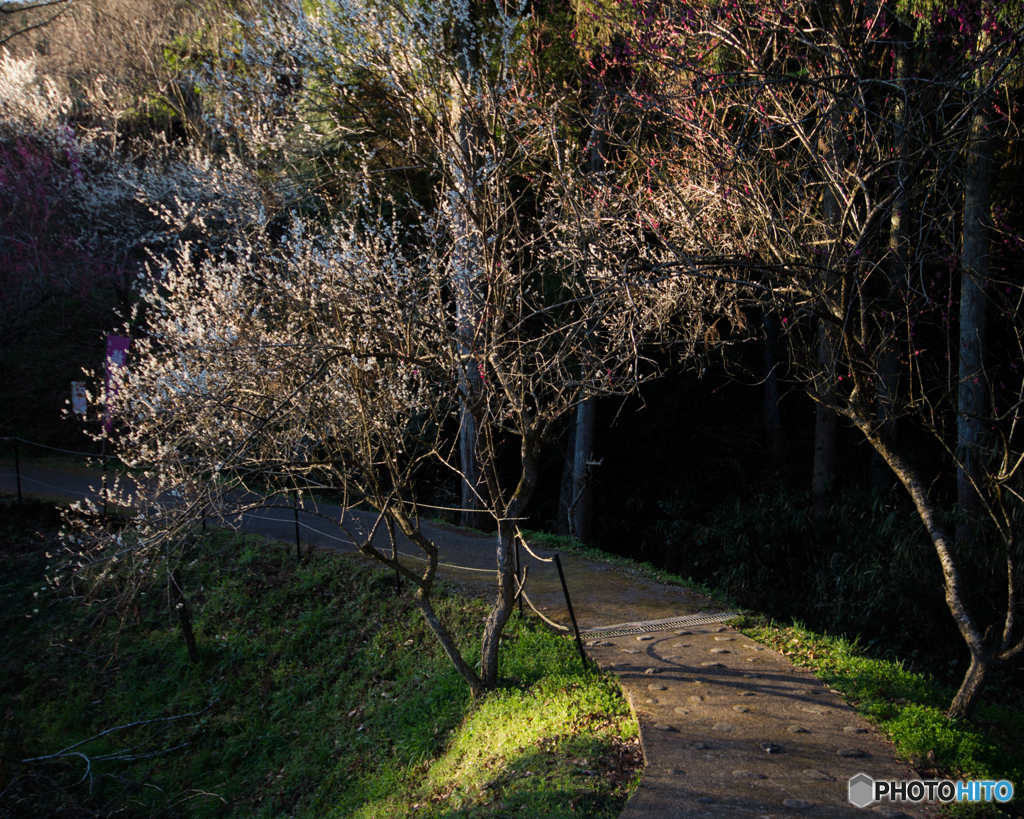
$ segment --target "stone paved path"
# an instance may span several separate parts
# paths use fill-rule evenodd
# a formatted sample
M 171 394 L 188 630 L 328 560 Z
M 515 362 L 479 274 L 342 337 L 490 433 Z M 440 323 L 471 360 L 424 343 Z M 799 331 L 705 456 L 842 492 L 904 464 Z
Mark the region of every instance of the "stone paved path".
M 580 628 L 596 630 L 586 637 L 588 655 L 617 676 L 637 718 L 646 765 L 641 785 L 624 809 L 621 819 L 822 817 L 883 816 L 929 817 L 938 814 L 935 805 L 885 804 L 856 809 L 847 801 L 849 778 L 863 772 L 874 779 L 914 778 L 911 768 L 895 761 L 892 748 L 873 728 L 809 673 L 795 668 L 783 656 L 720 624 L 660 626 L 657 622 L 719 611 L 715 601 L 682 587 L 657 583 L 602 563 L 565 554 L 562 560 Z M 494 555 L 491 537 L 453 527 L 425 524 L 425 531 L 441 549 L 441 577 L 474 594 L 492 592 Z M 28 495 L 78 499 L 99 482 L 97 472 L 60 465 L 22 464 L 22 489 Z M 567 610 L 549 552 L 538 550 L 539 560 L 523 555 L 529 570 L 528 594 L 540 611 L 557 622 L 568 623 Z M 300 514 L 303 545 L 352 551 L 353 543 L 328 522 L 341 516 L 338 508 L 323 506 Z M 247 515 L 240 524 L 247 530 L 284 540 L 295 539 L 294 513 L 289 509 L 273 509 Z M 0 493 L 14 493 L 13 464 L 0 462 Z M 367 517 L 345 515 L 354 531 L 368 525 Z M 613 634 L 638 627 L 650 629 L 640 634 Z M 412 555 L 414 547 L 405 541 L 399 548 Z
M 640 788 L 626 807 L 621 819 L 668 819 L 672 817 L 847 817 L 866 814 L 847 802 L 849 778 L 864 772 L 874 779 L 914 778 L 909 766 L 894 762 L 891 745 L 810 673 L 796 669 L 784 656 L 723 625 L 697 625 L 686 628 L 589 640 L 588 650 L 601 666 L 616 673 L 638 718 L 647 767 Z M 910 805 L 871 805 L 868 815 L 929 817 L 930 809 Z

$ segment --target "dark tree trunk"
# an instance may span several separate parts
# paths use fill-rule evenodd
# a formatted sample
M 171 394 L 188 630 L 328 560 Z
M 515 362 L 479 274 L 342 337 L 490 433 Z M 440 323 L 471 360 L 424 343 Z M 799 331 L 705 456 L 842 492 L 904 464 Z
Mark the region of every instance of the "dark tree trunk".
M 828 236 L 828 251 L 824 259 L 826 270 L 826 296 L 823 307 L 829 312 L 819 318 L 816 384 L 815 447 L 811 492 L 813 513 L 817 519 L 823 519 L 829 512 L 835 473 L 838 426 L 835 391 L 839 327 L 832 319 L 845 313 L 839 284 L 842 265 L 846 264 L 846 250 L 840 241 L 842 217 L 840 199 L 832 181 L 827 174 L 823 180 L 823 207 Z M 820 135 L 818 149 L 837 179 L 842 178 L 842 164 L 846 149 L 842 128 L 845 104 L 840 97 L 835 97 L 827 113 L 827 123 Z M 826 3 L 818 7 L 827 30 L 833 15 L 833 8 Z
M 985 280 L 988 275 L 989 253 L 988 224 L 994 163 L 992 155 L 994 142 L 991 136 L 989 111 L 983 88 L 979 87 L 973 113 L 968 144 L 964 188 L 964 218 L 961 275 L 958 389 L 958 463 L 957 498 L 961 519 L 957 540 L 965 545 L 974 541 L 981 504 L 975 485 L 980 481 L 984 425 L 987 409 L 986 394 L 987 386 L 984 368 L 984 350 L 987 318 Z M 980 87 L 984 79 L 979 76 L 977 80 Z
M 566 536 L 570 534 L 569 512 L 572 506 L 574 479 L 574 461 L 576 437 L 576 424 L 575 415 L 573 415 L 566 436 L 567 442 L 560 486 L 559 503 L 554 528 L 556 534 Z
M 581 543 L 588 544 L 591 539 L 591 501 L 592 493 L 591 488 L 593 468 L 593 450 L 596 421 L 596 398 L 589 398 L 577 407 L 575 445 L 573 468 L 573 497 L 570 512 L 570 534 Z
M 592 397 L 582 402 L 577 408 L 572 463 L 572 497 L 567 517 L 569 534 L 582 543 L 590 543 L 592 534 L 592 501 L 591 480 L 593 469 L 592 464 L 596 422 L 596 399 Z M 595 88 L 591 99 L 594 126 L 590 141 L 590 172 L 599 182 L 606 170 L 608 113 L 599 92 Z
M 781 471 L 784 467 L 782 427 L 780 408 L 780 390 L 778 372 L 779 365 L 778 348 L 780 327 L 778 318 L 774 312 L 766 311 L 763 317 L 763 327 L 765 334 L 763 354 L 764 366 L 764 406 L 765 426 L 770 463 L 774 470 Z
M 906 123 L 907 113 L 904 99 L 897 94 L 893 120 L 896 157 L 894 186 L 895 197 L 890 219 L 888 274 L 892 304 L 886 313 L 890 316 L 895 314 L 896 296 L 906 289 L 909 253 L 908 226 L 910 203 L 906 188 L 907 182 L 906 154 L 907 146 Z M 895 443 L 897 434 L 896 403 L 900 386 L 901 369 L 895 337 L 885 340 L 878 371 L 876 399 L 876 414 L 884 432 Z M 898 41 L 895 47 L 894 70 L 896 84 L 902 85 L 909 75 L 909 48 L 906 41 L 913 35 L 898 23 Z M 888 465 L 877 451 L 873 450 L 869 478 L 870 486 L 879 492 L 890 488 L 894 477 Z M 897 332 L 894 326 L 889 332 Z

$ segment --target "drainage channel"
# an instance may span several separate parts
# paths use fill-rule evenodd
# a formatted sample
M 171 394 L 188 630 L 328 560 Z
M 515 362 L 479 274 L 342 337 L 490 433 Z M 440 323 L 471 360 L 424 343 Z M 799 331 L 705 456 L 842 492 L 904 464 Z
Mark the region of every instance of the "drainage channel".
M 720 623 L 739 616 L 739 612 L 723 612 L 725 613 L 698 614 L 662 620 L 622 624 L 621 625 L 590 629 L 581 629 L 581 636 L 592 638 L 614 637 L 661 631 L 691 626 Z

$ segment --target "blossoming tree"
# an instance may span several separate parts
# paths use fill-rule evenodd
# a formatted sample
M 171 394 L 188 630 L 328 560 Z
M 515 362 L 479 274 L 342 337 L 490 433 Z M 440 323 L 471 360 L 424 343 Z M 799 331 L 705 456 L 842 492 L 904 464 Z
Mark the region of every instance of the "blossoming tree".
M 288 4 L 251 26 L 229 64 L 206 73 L 222 95 L 224 134 L 241 143 L 278 194 L 311 211 L 312 197 L 295 183 L 297 169 L 329 180 L 333 196 L 316 211 L 246 220 L 221 252 L 194 243 L 164 262 L 147 302 L 147 337 L 137 342 L 132 366 L 116 396 L 125 426 L 120 448 L 125 462 L 148 478 L 135 538 L 110 547 L 135 561 L 147 561 L 188 540 L 192 527 L 207 516 L 229 517 L 312 481 L 340 488 L 348 503 L 363 502 L 379 512 L 374 530 L 400 531 L 423 551 L 423 568 L 379 547 L 373 531 L 355 536 L 360 548 L 413 583 L 418 606 L 443 648 L 474 691 L 497 682 L 499 638 L 515 603 L 514 539 L 538 480 L 542 449 L 564 417 L 591 395 L 628 392 L 642 379 L 643 342 L 658 337 L 684 305 L 689 312 L 687 340 L 700 338 L 702 317 L 720 308 L 731 288 L 707 280 L 658 274 L 660 250 L 643 237 L 639 186 L 615 184 L 581 174 L 566 124 L 567 93 L 546 87 L 529 64 L 529 20 L 522 10 L 457 1 L 428 8 L 395 3 Z M 466 662 L 430 604 L 438 551 L 419 529 L 421 479 L 426 470 L 464 471 L 450 430 L 469 417 L 474 425 L 484 507 L 495 523 L 497 596 L 483 629 L 480 673 Z M 519 454 L 516 471 L 498 470 L 499 451 L 514 444 Z M 202 223 L 201 208 L 186 215 Z

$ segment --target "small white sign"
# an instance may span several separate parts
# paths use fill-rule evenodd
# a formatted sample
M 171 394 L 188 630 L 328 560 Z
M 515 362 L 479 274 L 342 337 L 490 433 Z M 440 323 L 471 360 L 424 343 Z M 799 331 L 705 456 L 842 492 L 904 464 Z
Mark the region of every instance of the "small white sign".
M 72 400 L 73 412 L 77 415 L 87 415 L 87 406 L 86 387 L 85 382 L 74 381 L 72 384 Z

